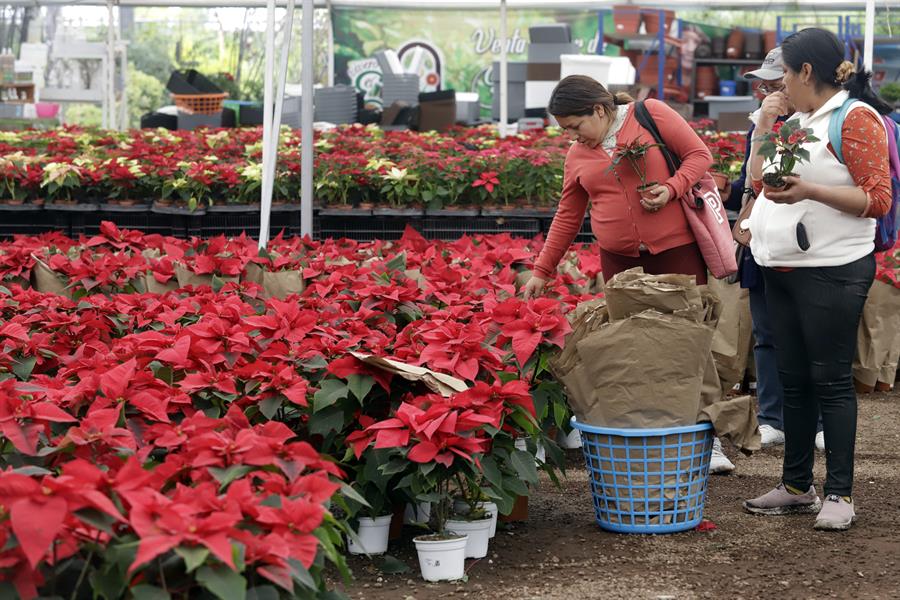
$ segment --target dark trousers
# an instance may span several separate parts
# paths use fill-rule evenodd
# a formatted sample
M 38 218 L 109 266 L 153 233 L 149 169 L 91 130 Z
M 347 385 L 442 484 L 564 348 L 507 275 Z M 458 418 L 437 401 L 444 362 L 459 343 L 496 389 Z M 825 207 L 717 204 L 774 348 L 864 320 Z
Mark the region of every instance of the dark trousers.
M 637 257 L 624 256 L 601 249 L 601 265 L 604 281 L 608 281 L 617 273 L 639 266 L 643 268 L 645 273 L 654 275 L 671 274 L 677 274 L 694 275 L 698 285 L 705 285 L 707 281 L 707 267 L 697 243 L 686 244 L 655 254 L 644 251 Z
M 784 394 L 783 417 L 786 440 L 783 473 L 783 483 L 805 491 L 812 484 L 817 421 L 821 410 L 826 446 L 826 469 L 825 494 L 851 495 L 852 490 L 857 414 L 856 396 L 853 384 L 852 365 L 855 356 L 857 332 L 864 304 L 875 273 L 874 257 L 869 255 L 849 264 L 833 267 L 798 268 L 786 272 L 764 267 L 767 305 L 775 340 L 778 367 Z
M 752 321 L 752 329 L 755 342 L 754 349 L 758 400 L 759 404 L 758 421 L 760 425 L 767 424 L 780 431 L 784 431 L 783 410 L 783 391 L 778 371 L 774 334 L 773 333 L 766 300 L 765 285 L 762 275 L 758 275 L 754 286 L 749 288 L 749 299 Z M 822 431 L 822 422 L 820 416 L 816 431 Z

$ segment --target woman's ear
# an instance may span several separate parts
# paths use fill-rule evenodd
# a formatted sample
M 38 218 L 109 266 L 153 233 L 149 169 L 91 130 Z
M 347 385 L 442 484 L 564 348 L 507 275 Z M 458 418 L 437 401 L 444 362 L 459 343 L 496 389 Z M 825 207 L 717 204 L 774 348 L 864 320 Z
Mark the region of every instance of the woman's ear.
M 811 85 L 813 82 L 813 69 L 811 63 L 804 63 L 801 69 L 801 81 L 806 85 Z

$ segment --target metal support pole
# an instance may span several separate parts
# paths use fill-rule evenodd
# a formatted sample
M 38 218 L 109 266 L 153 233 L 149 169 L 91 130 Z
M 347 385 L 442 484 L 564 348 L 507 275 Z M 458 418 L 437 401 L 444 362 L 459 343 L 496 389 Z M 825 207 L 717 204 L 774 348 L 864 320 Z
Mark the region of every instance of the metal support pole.
M 314 147 L 313 138 L 314 94 L 314 5 L 313 0 L 303 0 L 302 7 L 302 59 L 303 63 L 302 76 L 302 94 L 301 117 L 302 126 L 301 137 L 301 235 L 312 237 L 313 229 L 313 189 Z
M 500 122 L 498 128 L 499 138 L 505 138 L 507 133 L 508 115 L 508 87 L 507 40 L 508 36 L 507 25 L 507 5 L 506 0 L 500 0 L 500 16 L 499 37 L 501 46 L 500 55 Z

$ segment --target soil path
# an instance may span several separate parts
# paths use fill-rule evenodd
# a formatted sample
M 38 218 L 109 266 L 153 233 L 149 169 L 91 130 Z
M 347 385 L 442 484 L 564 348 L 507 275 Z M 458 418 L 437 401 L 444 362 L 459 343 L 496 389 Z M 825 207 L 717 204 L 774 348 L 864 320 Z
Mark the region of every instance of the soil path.
M 813 531 L 811 515 L 768 518 L 744 514 L 739 502 L 772 488 L 780 472 L 782 448 L 768 449 L 747 458 L 725 447 L 737 467 L 733 475 L 712 477 L 704 516 L 716 525 L 716 530 L 660 536 L 622 535 L 601 531 L 594 522 L 588 485 L 579 450 L 570 452 L 571 464 L 561 490 L 544 480 L 531 500 L 529 522 L 499 529 L 486 559 L 467 562 L 468 582 L 457 584 L 427 584 L 420 579 L 410 531 L 388 551 L 411 567 L 409 574 L 383 575 L 370 560 L 353 558 L 350 563 L 357 580 L 344 589 L 351 598 L 415 600 L 446 598 L 562 599 L 595 598 L 599 599 L 786 598 L 900 598 L 900 536 L 897 532 L 900 503 L 900 392 L 874 394 L 860 397 L 854 498 L 859 520 L 849 532 L 836 534 Z M 819 492 L 824 473 L 824 455 L 817 454 L 816 479 Z

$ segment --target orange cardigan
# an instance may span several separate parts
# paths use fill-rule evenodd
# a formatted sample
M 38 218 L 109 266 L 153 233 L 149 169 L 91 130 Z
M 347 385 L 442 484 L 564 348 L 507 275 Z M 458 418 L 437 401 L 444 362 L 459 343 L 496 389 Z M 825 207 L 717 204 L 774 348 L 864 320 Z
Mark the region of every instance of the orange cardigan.
M 601 248 L 612 253 L 636 257 L 643 248 L 653 254 L 695 242 L 677 199 L 685 195 L 712 165 L 712 156 L 706 145 L 683 118 L 667 105 L 657 100 L 647 100 L 645 104 L 657 125 L 667 147 L 683 161 L 674 176 L 670 174 L 661 150 L 653 147 L 646 155 L 646 180 L 667 184 L 670 189 L 670 201 L 660 210 L 652 214 L 641 207 L 639 194 L 640 178 L 626 161 L 619 164 L 615 175 L 609 171 L 611 156 L 600 146 L 593 149 L 577 142 L 572 145 L 566 157 L 562 195 L 545 244 L 535 264 L 535 271 L 540 277 L 551 278 L 557 266 L 581 228 L 586 210 L 590 207 L 591 228 Z M 617 144 L 626 143 L 636 139 L 654 144 L 651 134 L 642 128 L 634 117 L 633 107 L 629 107 L 629 112 L 617 136 Z

